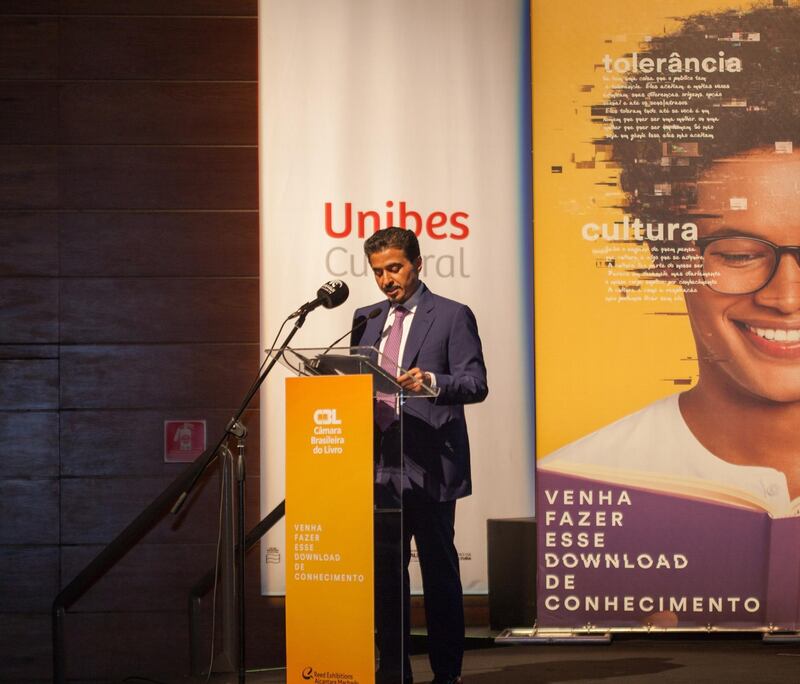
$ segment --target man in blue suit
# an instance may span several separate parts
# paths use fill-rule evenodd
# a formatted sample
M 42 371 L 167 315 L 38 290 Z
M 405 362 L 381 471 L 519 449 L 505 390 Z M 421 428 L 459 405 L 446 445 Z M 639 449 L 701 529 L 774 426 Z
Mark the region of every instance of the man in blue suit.
M 395 406 L 379 397 L 375 405 L 376 508 L 396 508 L 402 496 L 402 523 L 385 515 L 376 516 L 376 616 L 381 665 L 378 671 L 378 684 L 409 684 L 412 680 L 408 656 L 410 600 L 408 569 L 412 536 L 415 540 L 423 580 L 429 656 L 436 684 L 460 683 L 464 641 L 463 601 L 458 554 L 454 544 L 455 500 L 471 494 L 470 459 L 464 404 L 480 402 L 488 395 L 486 371 L 475 317 L 467 306 L 434 294 L 419 280 L 423 262 L 414 232 L 394 227 L 375 232 L 363 245 L 377 284 L 387 300 L 355 311 L 355 318 L 366 316 L 366 324 L 354 332 L 351 344 L 378 347 L 384 368 L 393 373 L 408 395 L 420 394 L 426 386 L 439 389 L 436 399 L 410 397 L 403 407 L 402 440 Z M 391 455 L 399 453 L 401 443 L 403 455 L 402 475 Z M 381 315 L 367 317 L 378 306 Z M 410 369 L 399 375 L 397 367 Z M 399 609 L 402 603 L 402 629 Z

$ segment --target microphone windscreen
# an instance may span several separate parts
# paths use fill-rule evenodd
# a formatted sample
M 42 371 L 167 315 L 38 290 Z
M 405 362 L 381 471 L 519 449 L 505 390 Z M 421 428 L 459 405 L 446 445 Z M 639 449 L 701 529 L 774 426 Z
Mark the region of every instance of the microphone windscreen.
M 324 307 L 329 309 L 343 304 L 347 299 L 349 295 L 349 288 L 342 280 L 333 280 L 325 283 L 317 292 L 317 297 L 321 300 Z

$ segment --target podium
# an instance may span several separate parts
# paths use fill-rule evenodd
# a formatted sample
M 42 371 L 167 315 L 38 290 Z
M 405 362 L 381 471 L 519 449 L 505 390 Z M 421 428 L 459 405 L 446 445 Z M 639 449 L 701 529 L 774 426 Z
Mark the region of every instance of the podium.
M 369 347 L 323 349 L 285 349 L 280 360 L 296 377 L 286 378 L 286 598 L 287 683 L 303 684 L 375 684 L 378 671 L 378 684 L 402 684 L 407 676 L 405 658 L 408 644 L 403 643 L 410 606 L 404 605 L 403 520 L 404 461 L 403 456 L 403 408 L 407 402 L 434 398 L 439 391 L 426 386 L 421 393 L 407 394 L 382 367 L 379 350 Z

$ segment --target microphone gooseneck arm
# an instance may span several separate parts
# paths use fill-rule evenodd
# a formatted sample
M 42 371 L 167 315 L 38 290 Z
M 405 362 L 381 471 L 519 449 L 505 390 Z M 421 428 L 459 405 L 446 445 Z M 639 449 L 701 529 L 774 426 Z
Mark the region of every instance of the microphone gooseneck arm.
M 378 316 L 381 312 L 380 308 L 375 308 L 365 316 L 360 316 L 357 318 L 354 326 L 344 334 L 332 343 L 322 352 L 321 356 L 326 354 L 337 344 L 357 330 L 362 327 L 370 320 Z

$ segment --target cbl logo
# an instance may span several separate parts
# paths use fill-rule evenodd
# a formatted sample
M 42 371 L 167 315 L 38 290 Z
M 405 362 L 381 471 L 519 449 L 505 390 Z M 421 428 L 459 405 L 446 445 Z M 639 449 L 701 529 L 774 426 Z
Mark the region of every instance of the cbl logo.
M 313 420 L 316 425 L 340 425 L 342 421 L 337 418 L 336 409 L 317 409 L 313 415 Z

